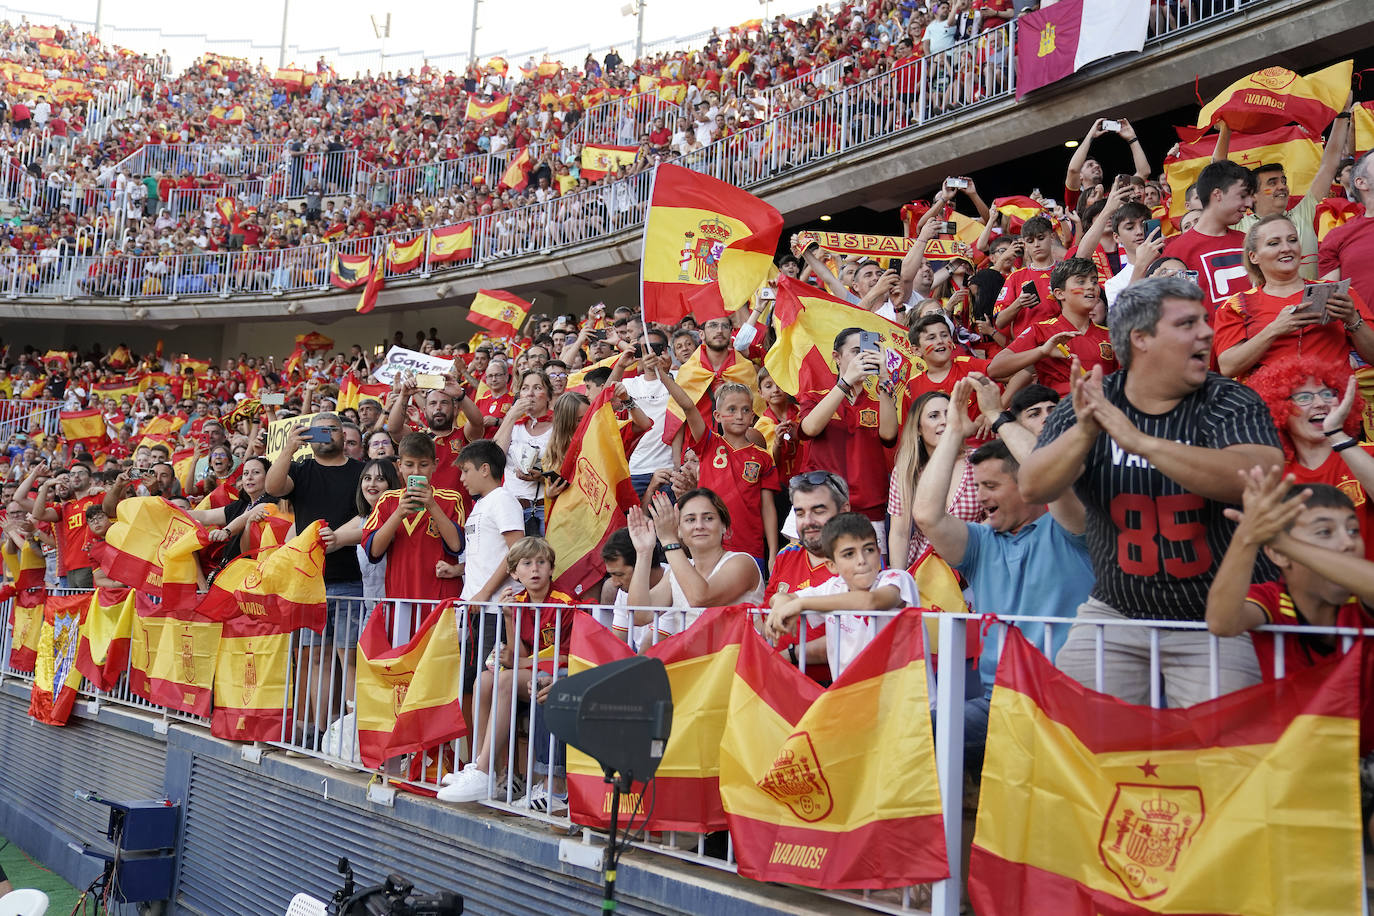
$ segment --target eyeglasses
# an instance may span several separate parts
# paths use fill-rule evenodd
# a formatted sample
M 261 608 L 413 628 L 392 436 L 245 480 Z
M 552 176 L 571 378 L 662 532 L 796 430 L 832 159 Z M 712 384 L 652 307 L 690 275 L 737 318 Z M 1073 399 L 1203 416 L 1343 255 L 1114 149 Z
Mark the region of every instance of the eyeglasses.
M 1297 392 L 1288 398 L 1291 402 L 1301 407 L 1310 406 L 1319 396 L 1323 401 L 1334 403 L 1340 401 L 1340 392 L 1330 388 L 1325 388 L 1317 392 Z

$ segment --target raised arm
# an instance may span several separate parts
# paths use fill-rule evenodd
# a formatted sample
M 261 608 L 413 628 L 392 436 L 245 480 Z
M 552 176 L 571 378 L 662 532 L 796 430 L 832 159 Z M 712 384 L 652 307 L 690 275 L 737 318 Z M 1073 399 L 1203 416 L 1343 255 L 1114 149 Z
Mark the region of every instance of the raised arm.
M 1082 473 L 1085 460 L 1101 430 L 1085 391 L 1092 380 L 1100 387 L 1101 367 L 1095 367 L 1089 376 L 1084 378 L 1079 361 L 1075 357 L 1070 370 L 1071 400 L 1076 422 L 1052 441 L 1037 446 L 1022 463 L 1018 482 L 1023 498 L 1029 502 L 1049 504 L 1062 496 Z

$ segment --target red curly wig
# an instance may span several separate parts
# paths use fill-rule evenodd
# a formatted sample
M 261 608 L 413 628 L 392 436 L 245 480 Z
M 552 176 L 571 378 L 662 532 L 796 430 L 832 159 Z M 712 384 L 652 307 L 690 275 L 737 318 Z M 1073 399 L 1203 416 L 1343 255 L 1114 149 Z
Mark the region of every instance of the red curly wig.
M 1298 412 L 1298 408 L 1289 400 L 1290 396 L 1310 378 L 1344 395 L 1352 371 L 1347 366 L 1335 363 L 1315 363 L 1296 354 L 1267 364 L 1249 376 L 1246 383 L 1265 403 L 1274 419 L 1286 459 L 1291 462 L 1295 457 L 1293 445 L 1287 427 L 1288 420 Z M 1355 402 L 1344 424 L 1344 432 L 1356 437 L 1360 434 L 1364 409 L 1364 400 L 1357 392 Z

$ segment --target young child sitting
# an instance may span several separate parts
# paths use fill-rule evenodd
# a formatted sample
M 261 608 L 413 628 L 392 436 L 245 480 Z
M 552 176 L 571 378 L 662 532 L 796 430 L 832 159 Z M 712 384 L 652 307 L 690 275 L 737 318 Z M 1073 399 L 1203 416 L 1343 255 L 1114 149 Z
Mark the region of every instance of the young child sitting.
M 911 574 L 902 569 L 883 569 L 877 537 L 871 521 L 858 512 L 844 512 L 830 519 L 821 530 L 821 552 L 833 577 L 822 584 L 789 593 L 781 592 L 773 596 L 766 626 L 767 635 L 774 639 L 797 628 L 797 619 L 802 612 L 812 612 L 807 621 L 815 626 L 824 618 L 827 660 L 834 680 L 874 637 L 885 619 L 869 617 L 864 612 L 920 606 L 918 588 Z
M 554 669 L 566 669 L 575 607 L 573 597 L 552 588 L 555 553 L 544 538 L 523 537 L 506 554 L 506 568 L 521 589 L 506 588 L 498 599 L 504 607 L 506 641 L 494 666 L 480 672 L 477 689 L 480 707 L 476 716 L 479 726 L 475 733 L 481 741 L 473 760 L 461 771 L 444 778 L 446 783 L 437 796 L 440 800 L 454 802 L 479 801 L 487 796 L 491 768 L 504 759 L 512 712 L 509 700 L 514 682 L 517 697 L 531 697 L 531 682 L 544 674 L 552 675 Z M 558 657 L 541 661 L 539 656 L 557 645 Z M 518 634 L 518 640 L 509 638 L 511 634 Z M 537 607 L 513 607 L 530 604 Z
M 1337 487 L 1321 484 L 1294 487 L 1292 475 L 1282 476 L 1276 470 L 1264 475 L 1253 472 L 1247 476 L 1242 513 L 1226 510 L 1239 523 L 1209 592 L 1206 613 L 1209 629 L 1217 635 L 1236 636 L 1266 624 L 1355 627 L 1374 627 L 1369 607 L 1374 604 L 1374 563 L 1365 559 L 1359 517 L 1349 497 Z M 1315 665 L 1338 652 L 1338 637 L 1288 633 L 1284 639 L 1283 676 Z M 1263 680 L 1270 681 L 1281 675 L 1275 667 L 1275 633 L 1255 632 L 1251 636 Z M 1283 573 L 1279 582 L 1250 583 L 1257 553 L 1261 548 Z

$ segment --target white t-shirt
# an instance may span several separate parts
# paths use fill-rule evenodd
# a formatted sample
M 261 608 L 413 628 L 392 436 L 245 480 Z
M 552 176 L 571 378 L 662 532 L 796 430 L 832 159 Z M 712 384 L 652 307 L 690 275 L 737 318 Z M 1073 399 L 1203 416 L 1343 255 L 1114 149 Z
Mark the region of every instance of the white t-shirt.
M 636 653 L 646 642 L 652 642 L 651 633 L 654 625 L 633 625 L 633 616 L 629 608 L 628 593 L 618 589 L 614 598 L 612 608 L 609 612 L 603 608 L 598 608 L 593 612 L 600 623 L 611 629 L 618 640 L 626 642 Z M 660 567 L 666 575 L 668 569 L 667 564 L 661 564 Z
M 626 390 L 653 423 L 653 428 L 642 436 L 629 458 L 629 471 L 631 475 L 650 474 L 654 471 L 672 466 L 672 456 L 671 447 L 662 441 L 669 398 L 668 390 L 660 380 L 638 376 L 623 380 Z
M 661 633 L 669 635 L 684 631 L 698 619 L 705 608 L 695 607 L 689 602 L 670 567 L 667 572 L 672 598 L 671 606 L 676 610 L 662 613 L 658 625 Z M 755 567 L 755 584 L 729 604 L 763 606 L 765 583 L 754 558 L 745 553 L 726 551 L 705 578 L 709 580 L 724 564 L 734 557 L 746 557 Z
M 837 679 L 843 671 L 876 635 L 878 631 L 890 618 L 843 612 L 820 613 L 806 612 L 808 625 L 815 626 L 825 622 L 827 656 L 832 679 Z M 899 607 L 919 607 L 921 602 L 914 578 L 903 569 L 891 568 L 880 572 L 869 591 L 886 586 L 896 586 L 901 596 Z M 820 596 L 841 594 L 850 590 L 842 578 L 838 574 L 822 584 L 797 591 L 800 596 Z
M 552 424 L 542 433 L 534 436 L 530 433 L 524 421 L 516 424 L 512 430 L 510 447 L 507 452 L 509 463 L 503 486 L 516 498 L 530 500 L 543 493 L 543 486 L 539 482 L 523 480 L 514 473 L 513 465 L 523 449 L 532 448 L 536 449 L 542 454 L 553 429 Z
M 504 567 L 508 547 L 504 534 L 510 531 L 524 532 L 522 507 L 517 499 L 504 487 L 497 487 L 477 500 L 464 525 L 466 563 L 461 598 L 466 600 L 479 591 L 497 570 Z M 498 600 L 504 586 L 499 586 L 491 599 Z M 514 582 L 508 579 L 507 584 Z

